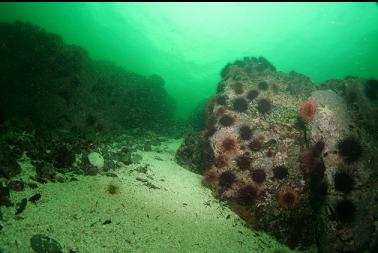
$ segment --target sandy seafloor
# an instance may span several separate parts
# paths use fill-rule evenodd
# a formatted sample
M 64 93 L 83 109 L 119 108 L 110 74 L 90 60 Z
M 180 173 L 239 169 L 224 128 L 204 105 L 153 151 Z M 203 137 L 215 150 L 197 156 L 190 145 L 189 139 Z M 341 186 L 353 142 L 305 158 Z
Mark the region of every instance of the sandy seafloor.
M 5 253 L 33 252 L 30 246 L 30 238 L 35 234 L 44 234 L 60 242 L 66 252 L 116 252 L 212 252 L 216 253 L 227 252 L 233 253 L 242 252 L 273 252 L 277 249 L 287 249 L 281 252 L 292 252 L 265 233 L 253 231 L 245 226 L 242 220 L 222 203 L 213 197 L 210 190 L 201 185 L 201 177 L 177 165 L 174 160 L 174 155 L 182 140 L 167 140 L 161 144 L 159 153 L 138 151 L 143 158 L 140 164 L 125 166 L 117 170 L 118 183 L 121 187 L 120 194 L 111 195 L 107 191 L 107 185 L 115 178 L 104 176 L 78 176 L 76 181 L 64 183 L 49 183 L 40 185 L 36 190 L 28 188 L 22 192 L 12 192 L 12 201 L 16 203 L 37 193 L 41 193 L 43 198 L 35 204 L 30 203 L 20 215 L 15 215 L 15 207 L 1 208 L 5 219 L 1 222 L 4 227 L 0 233 L 0 244 Z M 140 173 L 141 168 L 147 168 L 147 173 Z M 147 184 L 159 187 L 159 189 L 150 188 Z M 111 220 L 111 224 L 102 224 L 107 220 Z M 24 171 L 28 170 L 28 166 L 24 166 Z

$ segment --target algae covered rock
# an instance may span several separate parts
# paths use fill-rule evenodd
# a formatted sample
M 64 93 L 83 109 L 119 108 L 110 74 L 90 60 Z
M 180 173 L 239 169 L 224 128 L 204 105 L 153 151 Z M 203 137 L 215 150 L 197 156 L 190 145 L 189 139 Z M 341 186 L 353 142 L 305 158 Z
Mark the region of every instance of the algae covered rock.
M 308 187 L 305 183 L 305 178 L 300 168 L 298 156 L 304 145 L 303 130 L 295 127 L 301 101 L 295 96 L 286 91 L 290 86 L 292 81 L 288 75 L 275 71 L 266 60 L 262 62 L 257 58 L 246 58 L 244 64 L 232 65 L 225 78 L 221 81 L 222 89 L 218 89 L 218 93 L 209 107 L 207 132 L 209 144 L 214 154 L 214 162 L 205 173 L 204 183 L 212 188 L 218 197 L 228 201 L 233 209 L 255 227 L 269 231 L 282 241 L 293 247 L 300 243 L 306 245 L 312 244 L 315 231 L 312 226 L 303 226 L 304 219 L 311 223 L 314 219 L 309 200 Z
M 319 248 L 325 252 L 363 252 L 369 249 L 373 241 L 375 229 L 373 224 L 376 211 L 376 194 L 374 190 L 376 169 L 373 164 L 375 154 L 371 153 L 377 145 L 372 142 L 372 136 L 355 120 L 358 116 L 354 110 L 348 106 L 349 98 L 344 98 L 329 90 L 314 91 L 310 98 L 317 104 L 317 112 L 313 120 L 308 126 L 308 135 L 310 143 L 317 143 L 322 142 L 324 146 L 320 154 L 325 165 L 324 182 L 327 186 L 327 197 L 319 208 L 318 228 L 325 232 L 319 236 L 321 243 Z
M 371 126 L 375 126 L 365 115 L 373 116 L 377 106 L 376 101 L 368 97 L 364 91 L 372 86 L 364 87 L 365 80 L 349 77 L 343 80 L 329 81 L 322 85 L 316 85 L 306 76 L 293 72 L 286 74 L 278 71 L 264 58 L 247 57 L 242 60 L 226 66 L 221 73 L 222 79 L 218 84 L 217 95 L 210 99 L 207 109 L 206 128 L 203 132 L 188 137 L 175 156 L 192 169 L 198 168 L 201 154 L 199 142 L 208 143 L 212 155 L 204 174 L 203 183 L 212 189 L 215 196 L 228 202 L 229 206 L 253 227 L 266 231 L 291 247 L 315 247 L 321 252 L 363 252 L 373 250 L 378 233 L 376 226 L 378 219 L 376 212 L 378 208 L 376 193 L 378 173 L 374 166 L 377 162 L 377 138 Z

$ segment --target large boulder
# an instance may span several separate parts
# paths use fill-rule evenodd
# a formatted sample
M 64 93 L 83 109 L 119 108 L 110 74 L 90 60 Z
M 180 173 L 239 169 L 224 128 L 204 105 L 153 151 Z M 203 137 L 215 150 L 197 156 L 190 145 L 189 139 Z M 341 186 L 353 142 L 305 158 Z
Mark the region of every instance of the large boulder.
M 362 114 L 348 103 L 348 96 L 339 93 L 341 89 L 338 82 L 331 87 L 327 84 L 318 86 L 305 76 L 294 72 L 288 74 L 277 71 L 265 58 L 247 58 L 228 65 L 221 72 L 222 80 L 218 83 L 217 94 L 209 102 L 207 110 L 207 126 L 203 133 L 190 136 L 183 146 L 199 148 L 198 139 L 211 146 L 212 162 L 204 173 L 204 184 L 212 189 L 217 197 L 228 202 L 231 208 L 255 228 L 263 229 L 291 247 L 303 246 L 308 247 L 315 246 L 322 252 L 363 252 L 374 246 L 374 237 L 377 232 L 374 222 L 378 225 L 378 217 L 373 213 L 377 208 L 377 198 L 373 190 L 378 173 L 373 169 L 377 159 L 372 155 L 376 152 L 377 140 L 368 128 L 355 122 Z M 363 108 L 376 108 L 373 102 Z M 198 164 L 198 156 L 194 156 L 192 163 Z

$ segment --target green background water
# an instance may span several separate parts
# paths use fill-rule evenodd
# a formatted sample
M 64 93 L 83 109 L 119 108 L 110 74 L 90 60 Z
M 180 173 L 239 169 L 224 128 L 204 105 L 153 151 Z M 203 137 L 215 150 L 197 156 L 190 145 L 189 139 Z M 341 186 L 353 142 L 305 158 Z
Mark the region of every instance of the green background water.
M 295 70 L 309 76 L 314 81 L 319 82 L 334 78 L 341 78 L 350 75 L 372 78 L 378 78 L 378 8 L 377 3 L 194 3 L 3 3 L 0 6 L 0 21 L 10 22 L 17 20 L 28 21 L 61 35 L 67 43 L 80 45 L 87 49 L 92 58 L 112 61 L 128 70 L 143 74 L 158 73 L 165 79 L 168 92 L 177 100 L 179 118 L 185 117 L 199 101 L 212 95 L 219 80 L 219 72 L 226 63 L 247 56 L 264 56 L 276 66 L 278 70 L 285 71 Z

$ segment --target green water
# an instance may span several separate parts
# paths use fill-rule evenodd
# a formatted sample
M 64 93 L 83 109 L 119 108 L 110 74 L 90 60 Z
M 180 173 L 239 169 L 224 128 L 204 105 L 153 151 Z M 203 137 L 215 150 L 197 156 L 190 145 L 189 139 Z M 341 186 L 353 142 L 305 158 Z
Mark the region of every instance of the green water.
M 80 45 L 86 49 L 92 58 L 112 61 L 128 70 L 143 74 L 159 74 L 166 80 L 166 89 L 177 101 L 177 116 L 184 119 L 199 101 L 214 94 L 216 83 L 220 80 L 219 72 L 226 63 L 245 56 L 264 56 L 276 66 L 278 70 L 285 71 L 295 70 L 308 76 L 316 82 L 350 75 L 369 78 L 378 78 L 378 7 L 376 3 L 2 3 L 0 7 L 0 22 L 27 21 L 40 26 L 63 37 L 66 43 Z

